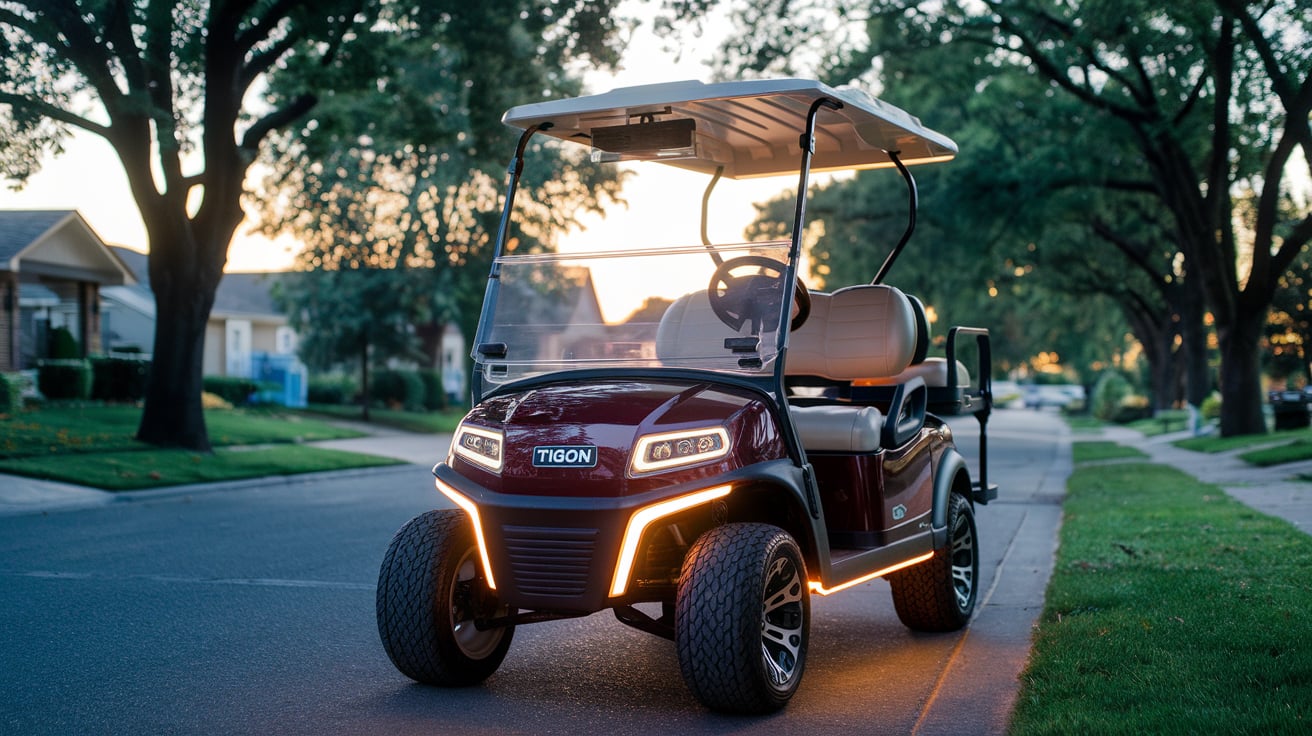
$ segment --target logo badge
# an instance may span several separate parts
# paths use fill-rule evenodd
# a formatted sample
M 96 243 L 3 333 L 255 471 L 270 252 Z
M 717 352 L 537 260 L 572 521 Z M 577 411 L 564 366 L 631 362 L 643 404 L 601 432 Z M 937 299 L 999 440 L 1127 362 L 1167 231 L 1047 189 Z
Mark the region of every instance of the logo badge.
M 589 468 L 597 466 L 598 450 L 596 446 L 587 445 L 585 446 L 537 446 L 533 448 L 532 463 L 534 467 L 579 468 Z
M 901 520 L 906 516 L 907 510 L 904 505 L 899 504 L 892 509 L 892 518 L 895 520 Z

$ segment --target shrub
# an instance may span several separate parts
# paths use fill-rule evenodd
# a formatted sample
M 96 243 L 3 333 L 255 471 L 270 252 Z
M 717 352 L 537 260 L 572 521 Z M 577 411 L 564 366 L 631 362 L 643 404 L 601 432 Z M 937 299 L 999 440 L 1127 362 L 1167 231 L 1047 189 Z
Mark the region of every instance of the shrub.
M 22 399 L 23 377 L 19 374 L 0 374 L 0 414 L 13 415 L 22 409 Z
M 1104 421 L 1114 421 L 1123 401 L 1131 394 L 1131 388 L 1129 383 L 1120 373 L 1113 371 L 1108 371 L 1100 375 L 1094 387 L 1090 402 L 1091 410 L 1095 417 Z
M 424 387 L 423 408 L 429 411 L 438 411 L 447 408 L 447 398 L 444 390 L 440 371 L 432 370 L 422 370 L 417 373 Z
M 49 334 L 49 353 L 52 359 L 61 360 L 79 359 L 82 357 L 78 342 L 71 331 L 65 327 L 59 327 L 51 330 Z
M 1218 420 L 1221 415 L 1221 398 L 1219 393 L 1213 391 L 1202 403 L 1200 410 L 1203 418 L 1207 420 Z
M 353 401 L 357 391 L 354 381 L 347 376 L 317 376 L 309 379 L 307 387 L 307 402 L 314 404 L 344 405 Z
M 149 361 L 143 359 L 100 357 L 90 359 L 93 377 L 91 398 L 108 401 L 138 401 L 144 398 L 149 367 Z
M 1112 417 L 1112 421 L 1121 424 L 1125 424 L 1135 421 L 1153 417 L 1153 412 L 1149 400 L 1146 396 L 1132 394 L 1124 397 L 1116 409 Z
M 248 378 L 221 376 L 205 376 L 203 380 L 203 390 L 213 394 L 235 405 L 244 405 L 250 403 L 260 389 L 260 384 Z
M 68 399 L 83 400 L 90 398 L 92 385 L 92 371 L 89 362 L 85 360 L 52 359 L 39 362 L 37 383 L 38 389 L 47 399 L 56 400 Z
M 371 400 L 389 407 L 403 408 L 409 410 L 421 410 L 424 406 L 424 383 L 416 371 L 384 369 L 376 371 L 371 378 L 369 392 Z

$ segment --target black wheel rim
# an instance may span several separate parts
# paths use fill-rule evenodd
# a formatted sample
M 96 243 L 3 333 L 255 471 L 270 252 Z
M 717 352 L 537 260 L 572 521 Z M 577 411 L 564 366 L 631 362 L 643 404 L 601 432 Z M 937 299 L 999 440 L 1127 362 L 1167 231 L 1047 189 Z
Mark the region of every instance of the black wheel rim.
M 474 622 L 479 612 L 485 607 L 490 593 L 482 579 L 474 551 L 471 547 L 458 561 L 449 594 L 453 640 L 466 657 L 477 660 L 490 656 L 496 649 L 504 634 L 504 630 L 500 628 L 479 630 Z
M 960 513 L 956 517 L 952 533 L 950 554 L 952 583 L 957 605 L 961 611 L 969 611 L 972 606 L 975 588 L 975 580 L 977 569 L 977 563 L 974 528 L 967 513 Z
M 762 656 L 770 683 L 779 690 L 788 687 L 798 673 L 805 625 L 805 611 L 803 603 L 804 588 L 798 569 L 791 559 L 782 556 L 774 559 L 767 572 L 762 603 Z

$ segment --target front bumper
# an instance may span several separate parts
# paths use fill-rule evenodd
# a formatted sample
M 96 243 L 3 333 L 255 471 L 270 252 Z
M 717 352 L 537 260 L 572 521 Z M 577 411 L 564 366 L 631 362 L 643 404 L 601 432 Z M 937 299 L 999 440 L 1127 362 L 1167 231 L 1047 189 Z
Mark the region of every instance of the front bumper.
M 671 486 L 624 498 L 531 496 L 496 493 L 463 476 L 443 462 L 433 469 L 438 489 L 476 519 L 483 560 L 501 602 L 518 609 L 578 613 L 589 613 L 618 605 L 663 598 L 672 594 L 672 580 L 677 578 L 684 547 L 691 544 L 697 534 L 725 517 L 723 510 L 734 487 L 767 480 L 776 483 L 791 471 L 788 461 L 770 461 L 713 481 Z M 681 544 L 669 544 L 658 538 L 664 528 L 677 521 L 686 532 Z

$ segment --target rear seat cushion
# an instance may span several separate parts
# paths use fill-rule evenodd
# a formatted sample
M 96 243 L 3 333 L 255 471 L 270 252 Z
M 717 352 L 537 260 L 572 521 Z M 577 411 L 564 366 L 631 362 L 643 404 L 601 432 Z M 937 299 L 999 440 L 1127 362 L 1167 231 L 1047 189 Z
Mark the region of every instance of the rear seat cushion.
M 883 422 L 883 415 L 877 408 L 869 406 L 833 405 L 797 406 L 789 408 L 793 423 L 806 450 L 851 453 L 870 453 L 880 449 L 880 434 Z
M 786 369 L 789 375 L 822 377 L 833 380 L 848 381 L 856 379 L 894 376 L 905 370 L 915 356 L 917 345 L 917 328 L 912 303 L 899 289 L 885 285 L 859 285 L 840 289 L 830 294 L 812 292 L 812 311 L 806 322 L 790 335 Z

